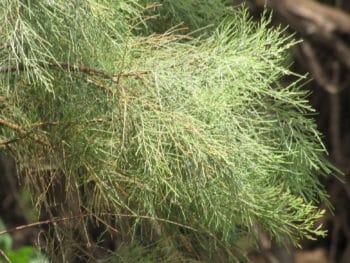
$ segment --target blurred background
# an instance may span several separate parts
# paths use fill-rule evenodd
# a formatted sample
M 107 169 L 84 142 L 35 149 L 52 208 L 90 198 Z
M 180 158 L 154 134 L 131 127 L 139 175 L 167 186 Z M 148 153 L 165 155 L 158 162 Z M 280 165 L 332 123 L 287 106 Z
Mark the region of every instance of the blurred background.
M 350 0 L 325 0 L 321 1 L 305 0 L 233 0 L 234 5 L 245 3 L 253 16 L 258 19 L 261 15 L 265 5 L 273 12 L 273 25 L 289 26 L 285 34 L 294 34 L 296 39 L 304 39 L 292 49 L 292 70 L 303 75 L 308 74 L 311 80 L 304 87 L 310 91 L 309 101 L 318 113 L 313 116 L 316 120 L 319 130 L 324 134 L 323 141 L 329 152 L 329 160 L 346 175 L 350 172 Z M 259 250 L 251 252 L 250 257 L 252 262 L 281 263 L 345 263 L 350 262 L 350 189 L 349 179 L 345 175 L 344 182 L 334 179 L 323 179 L 322 183 L 327 187 L 333 207 L 333 211 L 327 211 L 321 222 L 328 231 L 328 235 L 322 239 L 311 241 L 304 241 L 300 250 L 292 248 L 282 248 L 270 241 L 267 237 L 261 236 L 259 243 Z M 35 212 L 30 210 L 25 192 L 19 190 L 20 186 L 17 179 L 14 161 L 5 156 L 0 156 L 0 217 L 4 224 L 0 223 L 0 228 L 9 228 L 30 223 L 34 221 L 36 217 Z M 12 240 L 14 249 L 34 243 L 39 232 L 38 228 L 33 227 L 13 232 Z M 286 83 L 294 79 L 285 79 Z

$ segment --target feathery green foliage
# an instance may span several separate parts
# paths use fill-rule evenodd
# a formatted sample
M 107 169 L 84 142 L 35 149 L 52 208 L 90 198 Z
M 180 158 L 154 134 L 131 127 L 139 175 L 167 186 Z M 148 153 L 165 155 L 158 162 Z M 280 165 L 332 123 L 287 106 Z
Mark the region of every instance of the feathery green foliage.
M 201 1 L 195 0 L 180 0 L 176 1 L 166 0 L 156 2 L 152 0 L 142 0 L 140 1 L 144 6 L 148 7 L 144 13 L 144 17 L 148 18 L 146 22 L 146 32 L 151 32 L 163 33 L 167 31 L 171 28 L 177 28 L 182 32 L 192 33 L 197 30 L 202 34 L 208 34 L 225 19 L 228 15 L 233 14 L 234 10 L 227 7 L 233 4 L 231 1 L 223 0 Z
M 98 250 L 109 231 L 113 236 L 116 258 L 128 258 L 125 246 L 130 245 L 130 253 L 144 258 L 146 262 L 213 261 L 237 260 L 245 254 L 239 245 L 242 239 L 252 236 L 254 227 L 266 230 L 277 240 L 287 236 L 296 246 L 301 238 L 312 238 L 325 233 L 313 224 L 323 213 L 316 208 L 319 201 L 325 201 L 327 197 L 316 176 L 330 174 L 334 170 L 323 158 L 325 151 L 313 121 L 307 117 L 312 111 L 298 82 L 286 87 L 279 84 L 281 77 L 291 74 L 286 67 L 286 55 L 294 40 L 286 37 L 281 29 L 269 29 L 267 15 L 257 24 L 253 23 L 244 9 L 232 11 L 222 1 L 209 2 L 195 1 L 163 1 L 155 10 L 150 1 L 131 1 L 93 0 L 85 1 L 51 0 L 29 1 L 3 0 L 0 4 L 0 17 L 4 22 L 0 29 L 0 145 L 14 155 L 17 160 L 27 186 L 31 187 L 38 208 L 51 219 L 59 216 L 69 218 L 53 225 L 47 232 L 47 250 L 50 255 L 66 262 L 75 255 L 87 260 L 107 255 Z M 199 38 L 176 34 L 173 27 L 183 21 L 192 31 L 204 26 L 208 20 L 216 27 L 202 30 L 207 36 Z M 148 19 L 151 12 L 159 12 L 159 18 Z M 167 19 L 169 30 L 160 26 Z

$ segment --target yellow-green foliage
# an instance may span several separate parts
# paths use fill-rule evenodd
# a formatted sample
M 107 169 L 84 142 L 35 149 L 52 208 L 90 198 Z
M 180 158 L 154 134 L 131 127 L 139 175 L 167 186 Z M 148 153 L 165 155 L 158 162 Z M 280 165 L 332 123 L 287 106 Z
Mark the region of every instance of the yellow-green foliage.
M 326 195 L 316 176 L 332 173 L 332 169 L 323 158 L 325 152 L 314 123 L 308 116 L 312 111 L 298 82 L 286 87 L 278 83 L 283 76 L 292 74 L 286 67 L 286 58 L 292 39 L 286 38 L 281 29 L 268 29 L 269 17 L 263 18 L 259 24 L 253 23 L 244 9 L 230 10 L 222 0 L 214 9 L 200 1 L 180 1 L 188 4 L 188 9 L 176 6 L 174 1 L 158 1 L 164 5 L 157 7 L 144 6 L 150 1 L 44 0 L 36 1 L 2 0 L 0 4 L 0 17 L 3 24 L 0 28 L 0 112 L 0 146 L 12 154 L 17 160 L 27 186 L 33 189 L 38 206 L 47 209 L 61 209 L 63 214 L 73 216 L 71 224 L 57 224 L 51 239 L 64 236 L 59 252 L 48 249 L 49 253 L 60 253 L 63 261 L 71 252 L 85 251 L 88 258 L 91 249 L 77 242 L 77 233 L 85 233 L 91 221 L 98 221 L 106 230 L 117 229 L 116 239 L 123 244 L 121 251 L 125 254 L 125 244 L 130 244 L 130 251 L 144 256 L 146 262 L 162 260 L 176 262 L 187 259 L 208 260 L 235 260 L 245 252 L 237 246 L 243 238 L 252 236 L 252 228 L 263 228 L 277 239 L 288 237 L 297 245 L 300 238 L 310 238 L 325 234 L 313 224 L 323 213 L 317 209 L 318 201 L 326 199 Z M 216 19 L 210 29 L 202 29 L 202 38 L 179 34 L 173 29 L 152 32 L 166 17 L 164 10 L 174 19 L 168 25 L 173 26 L 182 19 L 195 30 L 209 20 L 214 10 Z M 46 194 L 51 184 L 61 182 L 66 198 L 48 198 Z M 197 5 L 208 8 L 206 18 L 198 14 L 204 14 Z M 158 18 L 146 19 L 156 11 Z M 156 253 L 146 256 L 153 248 Z

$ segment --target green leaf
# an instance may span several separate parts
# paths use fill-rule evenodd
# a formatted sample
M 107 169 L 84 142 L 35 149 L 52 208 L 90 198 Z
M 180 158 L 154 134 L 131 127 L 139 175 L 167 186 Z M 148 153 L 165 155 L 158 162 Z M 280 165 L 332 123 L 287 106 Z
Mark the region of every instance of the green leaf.
M 35 248 L 29 246 L 25 246 L 15 251 L 9 251 L 8 254 L 7 254 L 12 263 L 47 263 L 49 262 L 47 258 L 36 250 Z
M 0 235 L 0 248 L 6 252 L 6 251 L 10 251 L 12 247 L 12 237 L 7 233 Z M 6 230 L 5 226 L 2 220 L 0 218 L 0 231 Z

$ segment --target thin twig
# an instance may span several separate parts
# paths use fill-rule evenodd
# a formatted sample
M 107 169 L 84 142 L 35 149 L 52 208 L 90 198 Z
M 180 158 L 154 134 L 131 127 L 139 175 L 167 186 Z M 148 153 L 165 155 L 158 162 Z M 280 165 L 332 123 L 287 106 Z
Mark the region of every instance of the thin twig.
M 104 118 L 102 117 L 99 118 L 94 118 L 89 120 L 81 121 L 83 120 L 69 121 L 58 121 L 40 122 L 36 122 L 31 124 L 30 126 L 32 127 L 51 126 L 70 125 L 79 125 L 89 123 L 100 123 L 113 121 L 111 117 Z
M 96 220 L 101 222 L 101 223 L 105 225 L 111 230 L 116 233 L 120 233 L 120 231 L 119 231 L 115 228 L 113 227 L 102 219 L 96 215 L 93 215 L 93 216 Z
M 140 71 L 138 72 L 128 72 L 120 74 L 121 77 L 136 77 L 142 79 L 143 79 L 143 75 L 146 75 L 152 72 L 148 71 Z
M 3 250 L 0 248 L 0 253 L 7 263 L 13 263 L 11 261 Z
M 92 68 L 87 66 L 83 66 L 71 64 L 66 62 L 60 62 L 54 61 L 56 62 L 41 62 L 36 64 L 41 67 L 48 67 L 54 69 L 60 69 L 68 71 L 74 71 L 83 73 L 92 77 L 98 77 L 104 79 L 110 80 L 117 86 L 121 89 L 123 89 L 120 82 L 120 78 L 129 77 L 135 77 L 141 79 L 142 81 L 146 81 L 144 75 L 149 74 L 151 71 L 129 72 L 114 74 L 113 75 L 99 69 Z M 27 66 L 22 63 L 15 65 L 6 65 L 0 66 L 0 73 L 12 72 L 21 71 L 25 71 L 31 68 L 31 66 Z M 111 88 L 102 83 L 96 79 L 92 78 L 87 78 L 87 82 L 95 85 L 102 88 L 112 94 L 115 94 L 115 91 Z
M 101 77 L 102 78 L 111 80 L 116 83 L 115 75 L 112 75 L 105 71 L 98 69 L 86 66 L 78 65 L 71 64 L 66 62 L 40 62 L 36 64 L 41 67 L 58 68 L 65 70 L 72 71 L 76 71 L 84 73 L 88 75 Z M 20 71 L 28 70 L 32 66 L 27 66 L 22 63 L 20 63 L 16 65 L 6 65 L 0 66 L 0 73 Z M 141 76 L 150 73 L 147 71 L 141 71 L 139 72 L 129 72 L 118 74 L 116 75 L 119 77 L 128 77 L 132 76 L 141 78 Z
M 12 129 L 13 130 L 14 130 L 19 133 L 23 135 L 27 134 L 27 132 L 19 126 L 15 124 L 13 124 L 5 120 L 0 118 L 0 125 L 5 126 Z
M 14 130 L 24 137 L 20 138 L 22 137 L 18 137 L 11 139 L 5 140 L 0 142 L 0 148 L 6 147 L 8 145 L 12 143 L 14 143 L 25 137 L 28 137 L 41 144 L 46 145 L 47 145 L 47 143 L 36 136 L 29 136 L 29 132 L 26 131 L 21 127 L 15 124 L 13 124 L 7 121 L 0 118 L 0 125 L 5 126 Z M 32 127 L 52 126 L 67 125 L 76 125 L 90 123 L 97 123 L 108 122 L 112 120 L 113 119 L 109 117 L 107 118 L 96 118 L 89 120 L 83 121 L 79 121 L 73 122 L 75 121 L 65 122 L 60 121 L 42 122 L 37 122 L 30 125 Z
M 87 78 L 87 82 L 99 87 L 107 91 L 112 94 L 115 94 L 115 90 L 108 86 L 103 83 L 95 78 L 89 77 Z
M 20 140 L 22 138 L 17 137 L 12 139 L 1 141 L 0 144 L 0 148 L 3 148 L 7 146 L 12 143 L 14 143 Z
M 109 79 L 112 79 L 112 76 L 106 72 L 96 69 L 85 66 L 79 66 L 71 64 L 64 62 L 40 62 L 39 61 L 38 66 L 45 67 L 56 68 L 60 68 L 66 70 L 77 71 L 92 75 L 98 76 Z M 31 66 L 28 66 L 22 63 L 20 63 L 16 65 L 4 65 L 0 67 L 0 73 L 8 72 L 23 71 L 31 68 Z
M 0 126 L 4 126 L 9 128 L 15 131 L 21 135 L 24 136 L 26 136 L 38 143 L 44 145 L 48 145 L 48 143 L 39 138 L 37 135 L 30 136 L 29 132 L 28 132 L 20 126 L 7 121 L 1 118 L 0 119 Z M 3 141 L 1 144 L 4 143 Z M 6 141 L 5 142 L 6 144 Z
M 76 216 L 60 218 L 44 220 L 24 225 L 22 225 L 9 229 L 1 231 L 0 232 L 0 236 L 9 233 L 37 226 L 49 224 L 53 224 L 69 220 L 77 219 L 85 217 L 92 216 L 96 217 L 96 214 L 92 213 L 87 213 L 89 214 L 81 214 Z M 154 220 L 165 223 L 168 223 L 177 226 L 185 228 L 193 231 L 198 232 L 198 230 L 192 227 L 173 221 L 166 219 L 149 216 L 136 215 L 126 214 L 104 213 L 98 213 L 98 215 L 106 215 L 118 217 L 137 218 L 141 219 Z
M 40 221 L 24 225 L 21 225 L 13 228 L 0 231 L 0 236 L 5 234 L 10 233 L 21 230 L 38 226 L 43 225 L 50 224 L 54 224 L 60 222 L 74 219 L 84 217 L 84 215 L 79 215 L 81 216 L 68 217 L 56 219 L 50 219 L 42 221 Z

